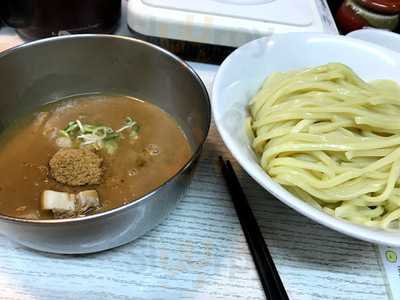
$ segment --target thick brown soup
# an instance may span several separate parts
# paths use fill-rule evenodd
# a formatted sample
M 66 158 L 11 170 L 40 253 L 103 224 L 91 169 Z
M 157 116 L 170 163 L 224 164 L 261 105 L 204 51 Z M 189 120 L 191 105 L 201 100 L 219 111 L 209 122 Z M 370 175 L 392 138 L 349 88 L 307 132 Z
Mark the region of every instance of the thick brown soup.
M 175 174 L 184 166 L 191 156 L 191 150 L 186 137 L 173 118 L 155 105 L 128 97 L 111 95 L 87 95 L 67 99 L 42 107 L 33 117 L 17 121 L 15 126 L 5 131 L 0 137 L 0 214 L 17 217 L 36 219 L 46 219 L 55 217 L 51 211 L 41 209 L 41 198 L 44 191 L 48 190 L 76 194 L 81 191 L 93 190 L 97 191 L 101 206 L 86 213 L 92 213 L 109 210 L 135 200 L 156 188 Z M 91 143 L 91 133 L 83 137 L 76 120 L 86 128 L 96 128 L 103 126 L 109 128 L 96 131 L 96 138 L 106 136 L 101 142 L 102 147 Z M 88 173 L 91 178 L 83 177 L 82 172 L 88 170 L 85 163 L 92 163 L 91 168 L 101 161 L 102 175 L 98 176 L 100 168 L 94 173 Z M 69 167 L 71 163 L 82 167 L 83 171 L 69 174 Z M 90 155 L 81 159 L 79 151 L 87 151 Z M 67 154 L 60 152 L 55 156 L 60 149 L 66 149 Z M 91 180 L 89 184 L 84 184 L 86 179 Z M 71 149 L 79 154 L 75 157 Z

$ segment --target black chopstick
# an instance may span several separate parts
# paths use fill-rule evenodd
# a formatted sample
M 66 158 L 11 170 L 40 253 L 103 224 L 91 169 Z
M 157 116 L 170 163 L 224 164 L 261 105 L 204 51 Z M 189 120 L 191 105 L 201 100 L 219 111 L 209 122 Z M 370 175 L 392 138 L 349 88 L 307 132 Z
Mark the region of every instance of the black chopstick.
M 253 213 L 246 197 L 240 185 L 240 183 L 229 160 L 225 161 L 221 156 L 219 158 L 223 175 L 225 179 L 237 214 L 255 264 L 266 296 L 268 300 L 274 300 L 289 299 L 278 272 L 274 263 Z

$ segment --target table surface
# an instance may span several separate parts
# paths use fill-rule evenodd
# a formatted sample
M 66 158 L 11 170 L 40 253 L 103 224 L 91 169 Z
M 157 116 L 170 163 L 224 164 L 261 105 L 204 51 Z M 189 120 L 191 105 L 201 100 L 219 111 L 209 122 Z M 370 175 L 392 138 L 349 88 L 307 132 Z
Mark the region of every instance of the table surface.
M 46 254 L 29 250 L 0 236 L 0 299 L 209 299 L 264 299 L 264 295 L 242 231 L 219 169 L 217 159 L 219 155 L 232 159 L 213 125 L 192 182 L 186 196 L 165 222 L 141 238 L 127 245 L 98 254 L 69 256 Z M 288 293 L 291 299 L 344 299 L 349 300 L 388 299 L 384 277 L 381 270 L 374 245 L 353 239 L 326 228 L 304 217 L 284 205 L 259 186 L 235 164 L 238 175 L 250 202 Z M 0 32 L 0 51 L 22 42 L 13 31 L 4 27 Z M 210 90 L 216 67 L 197 64 L 192 64 Z

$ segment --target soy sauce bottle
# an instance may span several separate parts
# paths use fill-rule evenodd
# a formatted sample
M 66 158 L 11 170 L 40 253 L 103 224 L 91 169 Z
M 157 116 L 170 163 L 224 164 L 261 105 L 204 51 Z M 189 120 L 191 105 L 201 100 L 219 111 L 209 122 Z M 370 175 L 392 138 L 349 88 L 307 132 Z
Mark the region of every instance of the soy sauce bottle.
M 23 37 L 30 40 L 65 34 L 94 33 L 112 33 L 118 26 L 121 13 L 121 0 L 0 0 L 1 4 L 2 20 L 9 26 L 15 27 L 18 33 Z

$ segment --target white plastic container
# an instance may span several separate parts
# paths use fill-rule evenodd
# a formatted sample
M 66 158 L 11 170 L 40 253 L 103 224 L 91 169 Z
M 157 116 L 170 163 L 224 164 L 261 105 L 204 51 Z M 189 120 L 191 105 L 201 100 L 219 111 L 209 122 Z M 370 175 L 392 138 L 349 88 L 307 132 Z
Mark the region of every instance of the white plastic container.
M 199 1 L 177 0 L 130 0 L 128 6 L 128 25 L 133 31 L 146 36 L 205 44 L 218 45 L 232 47 L 237 47 L 257 38 L 275 33 L 290 32 L 321 32 L 337 34 L 337 29 L 326 0 L 203 0 Z

